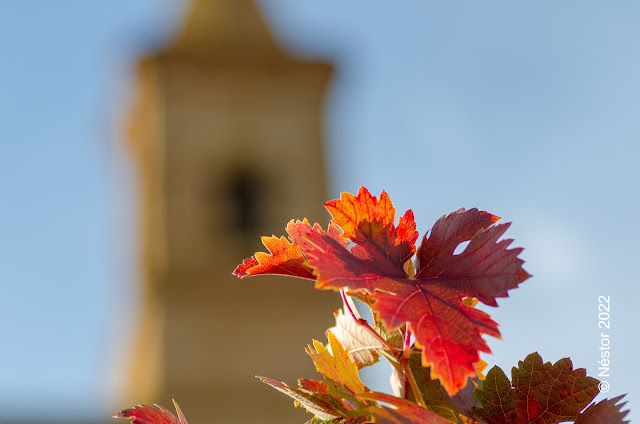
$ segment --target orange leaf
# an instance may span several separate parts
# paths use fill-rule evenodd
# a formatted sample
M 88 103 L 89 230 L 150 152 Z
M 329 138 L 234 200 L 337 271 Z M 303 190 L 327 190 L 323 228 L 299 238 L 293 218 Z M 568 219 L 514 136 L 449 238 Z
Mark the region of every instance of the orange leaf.
M 281 275 L 313 280 L 315 278 L 312 267 L 308 265 L 301 249 L 308 243 L 299 237 L 299 234 L 314 231 L 327 235 L 340 242 L 344 247 L 349 243 L 340 239 L 340 231 L 335 226 L 330 225 L 326 234 L 316 222 L 312 228 L 305 218 L 303 221 L 290 221 L 287 226 L 287 231 L 291 238 L 298 241 L 291 242 L 283 237 L 262 237 L 262 242 L 270 253 L 258 252 L 252 257 L 245 259 L 235 270 L 232 274 L 242 278 L 257 275 Z
M 305 264 L 305 259 L 300 249 L 296 243 L 291 243 L 283 237 L 278 238 L 274 236 L 261 238 L 264 245 L 270 253 L 258 252 L 251 258 L 245 259 L 242 264 L 237 267 L 233 274 L 242 277 L 258 275 L 273 274 L 298 277 L 299 278 L 314 279 L 313 273 L 311 268 Z
M 408 210 L 400 219 L 398 227 L 394 227 L 395 217 L 395 210 L 387 193 L 383 191 L 380 196 L 380 200 L 370 194 L 366 188 L 361 187 L 357 197 L 349 193 L 342 193 L 341 198 L 328 202 L 324 205 L 333 217 L 332 223 L 343 230 L 342 237 L 350 240 L 357 245 L 350 251 L 357 256 L 378 256 L 402 269 L 405 263 L 415 252 L 415 242 L 418 236 L 412 210 Z

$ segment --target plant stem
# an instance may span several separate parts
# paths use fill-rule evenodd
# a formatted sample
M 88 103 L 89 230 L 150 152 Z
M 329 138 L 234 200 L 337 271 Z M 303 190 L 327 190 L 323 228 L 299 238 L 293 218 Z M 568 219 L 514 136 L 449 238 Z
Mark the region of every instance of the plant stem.
M 410 347 L 411 331 L 407 326 L 404 339 L 403 349 L 401 350 L 392 346 L 378 334 L 378 332 L 373 329 L 365 319 L 361 318 L 354 312 L 348 299 L 344 289 L 340 288 L 339 291 L 346 309 L 348 310 L 354 321 L 363 327 L 387 349 L 395 354 L 400 354 L 399 361 L 403 369 L 404 376 L 405 394 L 406 397 L 406 381 L 408 381 L 417 402 L 422 407 L 427 408 L 426 404 L 420 391 L 414 376 L 409 367 Z
M 407 323 L 404 339 L 403 349 L 402 354 L 402 358 L 404 358 L 408 360 L 410 357 L 410 345 L 411 333 Z
M 409 365 L 410 353 L 411 343 L 410 345 L 411 335 L 411 331 L 407 325 L 404 337 L 404 341 L 402 353 L 400 360 L 401 365 L 402 365 L 406 380 L 408 381 L 414 394 L 416 400 L 419 405 L 426 408 L 426 404 L 423 398 L 416 381 L 414 376 L 411 370 Z M 405 389 L 406 392 L 406 386 Z
M 407 359 L 403 358 L 401 360 L 401 365 L 413 392 L 416 400 L 419 405 L 425 408 L 427 408 L 426 404 L 420 391 L 414 376 L 410 369 Z
M 353 310 L 351 306 L 351 303 L 348 298 L 343 288 L 340 288 L 339 290 L 343 303 L 348 310 L 353 319 L 357 322 L 359 321 L 360 317 Z
M 354 312 L 352 308 L 345 292 L 342 287 L 339 291 L 346 309 L 348 310 L 350 314 L 357 324 L 361 326 L 371 334 L 377 341 L 381 343 L 383 347 L 395 354 L 399 350 L 391 345 L 376 331 L 370 326 L 366 319 L 361 318 Z

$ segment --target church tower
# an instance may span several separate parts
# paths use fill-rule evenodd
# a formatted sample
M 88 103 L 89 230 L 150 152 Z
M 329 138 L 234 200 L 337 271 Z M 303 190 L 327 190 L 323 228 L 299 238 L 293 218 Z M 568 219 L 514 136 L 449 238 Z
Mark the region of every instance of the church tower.
M 329 64 L 295 59 L 278 47 L 254 3 L 249 0 L 195 0 L 177 37 L 166 49 L 142 59 L 137 69 L 137 102 L 130 121 L 130 143 L 139 175 L 141 275 L 139 318 L 128 374 L 130 387 L 125 400 L 128 404 L 159 403 L 169 406 L 175 397 L 190 423 L 301 423 L 310 416 L 251 375 L 257 374 L 294 384 L 299 376 L 315 377 L 315 369 L 302 348 L 314 338 L 324 340 L 324 331 L 334 323 L 331 311 L 340 307 L 339 296 L 332 292 L 314 292 L 313 283 L 281 277 L 259 277 L 240 280 L 230 275 L 238 263 L 260 249 L 260 235 L 282 235 L 289 219 L 306 217 L 326 225 L 328 217 L 321 205 L 327 200 L 322 128 L 324 96 L 333 71 Z

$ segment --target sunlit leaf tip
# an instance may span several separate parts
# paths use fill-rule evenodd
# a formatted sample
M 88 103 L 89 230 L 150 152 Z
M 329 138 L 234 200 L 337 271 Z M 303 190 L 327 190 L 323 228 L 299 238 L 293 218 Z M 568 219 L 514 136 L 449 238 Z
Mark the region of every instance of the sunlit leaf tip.
M 289 241 L 284 236 L 280 237 L 273 236 L 269 237 L 262 237 L 262 242 L 269 252 L 256 252 L 253 257 L 245 259 L 234 271 L 233 274 L 241 278 L 258 275 L 279 275 L 295 277 L 306 279 L 315 279 L 312 269 L 306 264 L 306 260 L 299 246 L 294 242 Z

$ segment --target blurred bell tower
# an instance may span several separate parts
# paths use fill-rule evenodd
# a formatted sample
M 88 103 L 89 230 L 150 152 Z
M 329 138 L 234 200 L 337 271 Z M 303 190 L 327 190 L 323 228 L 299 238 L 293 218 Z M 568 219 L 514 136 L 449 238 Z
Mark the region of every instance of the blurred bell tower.
M 332 73 L 331 64 L 295 59 L 278 47 L 255 4 L 249 0 L 197 0 L 192 3 L 175 40 L 163 50 L 142 58 L 137 67 L 136 103 L 130 119 L 130 147 L 137 166 L 140 198 L 140 292 L 139 319 L 127 373 L 129 386 L 122 406 L 157 403 L 170 407 L 172 397 L 178 401 L 190 423 L 299 423 L 311 417 L 293 406 L 289 400 L 251 376 L 258 373 L 294 385 L 298 377 L 315 377 L 315 369 L 302 348 L 314 338 L 324 340 L 323 332 L 334 323 L 331 311 L 340 307 L 336 293 L 314 291 L 313 283 L 282 277 L 259 277 L 240 280 L 230 275 L 238 263 L 261 248 L 260 235 L 285 234 L 284 227 L 291 218 L 306 218 L 326 225 L 328 218 L 321 205 L 327 200 L 322 126 L 324 98 Z

